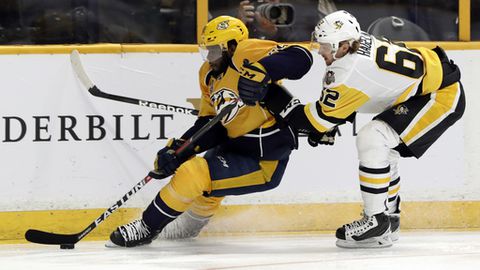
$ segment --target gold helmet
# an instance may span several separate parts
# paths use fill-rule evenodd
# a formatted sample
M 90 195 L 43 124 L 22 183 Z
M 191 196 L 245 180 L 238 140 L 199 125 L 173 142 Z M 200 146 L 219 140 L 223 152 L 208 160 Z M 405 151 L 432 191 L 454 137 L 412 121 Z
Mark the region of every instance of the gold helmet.
M 248 29 L 242 21 L 236 18 L 229 16 L 219 16 L 208 22 L 203 29 L 200 42 L 199 44 L 202 54 L 207 61 L 214 61 L 220 57 L 218 54 L 228 49 L 228 42 L 234 39 L 237 43 L 248 38 Z

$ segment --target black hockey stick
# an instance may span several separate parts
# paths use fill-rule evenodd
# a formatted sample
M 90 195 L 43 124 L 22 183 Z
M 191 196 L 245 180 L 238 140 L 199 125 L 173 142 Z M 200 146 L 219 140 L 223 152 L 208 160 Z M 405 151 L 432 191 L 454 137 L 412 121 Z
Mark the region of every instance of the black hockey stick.
M 115 211 L 121 207 L 130 197 L 136 193 L 148 183 L 152 180 L 152 177 L 147 176 L 139 182 L 119 200 L 96 219 L 87 227 L 79 233 L 71 234 L 61 234 L 31 229 L 27 230 L 25 234 L 26 241 L 27 240 L 34 243 L 56 245 L 73 245 L 82 239 Z M 181 155 L 183 151 L 194 143 L 223 118 L 231 112 L 236 105 L 236 101 L 228 105 L 206 124 L 193 135 L 176 151 L 176 155 Z
M 106 93 L 100 90 L 92 81 L 88 76 L 85 71 L 81 62 L 78 50 L 73 50 L 70 55 L 70 59 L 74 70 L 78 77 L 82 83 L 88 90 L 92 95 L 98 97 L 137 105 L 147 107 L 153 108 L 179 113 L 190 115 L 198 115 L 198 110 L 162 103 L 140 99 L 122 96 Z

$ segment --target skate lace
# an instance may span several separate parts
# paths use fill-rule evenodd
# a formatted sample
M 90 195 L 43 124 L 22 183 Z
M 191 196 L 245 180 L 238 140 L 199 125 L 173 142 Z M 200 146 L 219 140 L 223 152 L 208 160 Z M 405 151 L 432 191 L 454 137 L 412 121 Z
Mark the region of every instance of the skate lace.
M 144 220 L 136 220 L 128 224 L 121 226 L 122 229 L 121 232 L 123 236 L 126 241 L 139 240 L 149 236 L 150 234 L 150 230 L 148 226 L 142 221 Z
M 354 234 L 362 233 L 369 229 L 369 228 L 374 226 L 373 220 L 373 217 L 370 217 L 366 215 L 364 215 L 362 219 L 355 221 L 349 224 L 346 224 L 345 226 L 347 233 Z

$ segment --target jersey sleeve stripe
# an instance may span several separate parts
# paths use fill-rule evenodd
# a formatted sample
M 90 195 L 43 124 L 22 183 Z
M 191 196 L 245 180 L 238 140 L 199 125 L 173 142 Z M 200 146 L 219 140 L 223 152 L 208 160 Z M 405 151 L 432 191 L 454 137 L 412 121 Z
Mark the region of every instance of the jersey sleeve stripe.
M 318 102 L 314 102 L 316 103 L 308 103 L 304 108 L 305 115 L 306 115 L 310 123 L 320 132 L 325 132 L 332 128 L 337 124 L 333 123 L 321 117 L 324 114 L 317 107 Z
M 324 110 L 324 108 L 322 108 L 319 102 L 316 102 L 315 104 L 317 115 L 318 113 L 319 117 L 323 119 L 336 125 L 342 124 L 345 123 L 345 118 L 339 118 L 332 116 L 327 115 Z

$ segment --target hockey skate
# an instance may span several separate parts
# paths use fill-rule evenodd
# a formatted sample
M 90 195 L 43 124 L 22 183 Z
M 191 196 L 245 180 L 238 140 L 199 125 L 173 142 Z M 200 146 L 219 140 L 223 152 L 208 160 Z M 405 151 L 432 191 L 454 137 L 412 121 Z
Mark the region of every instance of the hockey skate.
M 338 247 L 347 248 L 379 248 L 388 247 L 392 245 L 390 222 L 389 216 L 383 213 L 382 213 L 371 216 L 364 215 L 362 219 L 344 225 L 338 229 L 337 228 L 336 235 L 337 239 L 336 244 Z
M 204 217 L 197 215 L 190 210 L 188 210 L 166 226 L 163 229 L 158 236 L 159 239 L 173 240 L 177 240 L 190 239 L 197 237 L 203 228 L 209 221 L 210 217 Z
M 391 225 L 391 237 L 392 241 L 396 241 L 399 239 L 400 225 L 400 211 L 401 213 L 400 206 L 401 200 L 400 196 L 398 196 L 396 204 L 393 209 L 395 211 L 394 212 L 389 214 L 389 218 Z
M 132 247 L 149 244 L 158 236 L 158 232 L 153 232 L 147 224 L 141 219 L 135 220 L 127 224 L 119 226 L 115 231 L 111 233 L 110 237 L 110 241 L 105 244 L 106 247 Z
M 400 223 L 400 214 L 395 213 L 393 214 L 389 214 L 389 218 L 391 230 L 391 234 L 390 239 L 391 237 L 392 241 L 396 241 L 399 239 Z

